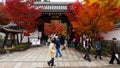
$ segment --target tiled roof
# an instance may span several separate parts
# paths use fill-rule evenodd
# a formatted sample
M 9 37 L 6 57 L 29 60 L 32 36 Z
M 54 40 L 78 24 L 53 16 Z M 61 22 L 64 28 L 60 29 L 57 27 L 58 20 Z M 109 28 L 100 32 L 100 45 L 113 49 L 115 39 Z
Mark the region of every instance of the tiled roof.
M 72 2 L 35 2 L 33 6 L 37 6 L 41 8 L 43 8 L 42 14 L 43 13 L 50 13 L 54 14 L 55 13 L 62 13 L 69 12 L 67 9 L 67 5 L 71 3 Z

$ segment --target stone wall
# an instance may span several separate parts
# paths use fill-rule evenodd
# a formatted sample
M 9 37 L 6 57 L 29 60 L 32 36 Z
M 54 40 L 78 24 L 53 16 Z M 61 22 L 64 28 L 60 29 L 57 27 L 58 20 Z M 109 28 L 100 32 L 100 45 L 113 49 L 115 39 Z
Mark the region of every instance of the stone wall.
M 111 40 L 113 37 L 118 38 L 116 39 L 120 41 L 120 29 L 116 29 L 116 30 L 111 31 L 107 33 L 100 33 L 102 37 L 103 35 L 104 39 L 105 40 Z

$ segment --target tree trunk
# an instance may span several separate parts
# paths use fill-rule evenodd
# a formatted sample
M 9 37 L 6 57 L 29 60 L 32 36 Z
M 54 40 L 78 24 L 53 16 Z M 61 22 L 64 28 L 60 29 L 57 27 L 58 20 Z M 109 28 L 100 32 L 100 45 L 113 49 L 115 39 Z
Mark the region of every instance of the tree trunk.
M 96 34 L 98 33 L 94 32 L 93 33 L 93 39 L 91 40 L 93 40 L 92 44 L 94 45 L 93 48 L 94 46 L 95 48 L 95 43 L 97 39 Z
M 21 33 L 20 35 L 21 39 L 20 38 L 20 43 L 22 43 L 22 41 L 24 37 L 24 35 L 23 37 Z

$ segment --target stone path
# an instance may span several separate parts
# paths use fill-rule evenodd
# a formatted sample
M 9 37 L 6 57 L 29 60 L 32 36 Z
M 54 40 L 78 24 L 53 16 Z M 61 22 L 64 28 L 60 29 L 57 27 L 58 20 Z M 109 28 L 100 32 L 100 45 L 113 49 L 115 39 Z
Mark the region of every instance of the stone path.
M 51 59 L 49 58 L 47 53 L 48 51 L 48 46 L 41 46 L 39 47 L 33 47 L 25 51 L 17 52 L 12 52 L 14 53 L 0 55 L 0 68 L 50 68 L 52 67 L 50 67 L 47 65 L 47 61 Z M 92 62 L 89 62 L 83 59 L 84 54 L 79 52 L 75 50 L 73 49 L 75 48 L 65 48 L 67 49 L 62 51 L 63 56 L 61 57 L 55 58 L 55 64 L 56 66 L 52 68 L 86 68 L 86 67 L 95 68 L 114 68 L 112 67 L 116 68 L 120 68 L 120 65 L 115 64 L 113 65 L 108 64 L 108 61 L 111 59 L 107 57 L 102 57 L 105 59 L 101 60 L 97 59 L 96 61 L 93 56 L 92 54 L 91 56 Z

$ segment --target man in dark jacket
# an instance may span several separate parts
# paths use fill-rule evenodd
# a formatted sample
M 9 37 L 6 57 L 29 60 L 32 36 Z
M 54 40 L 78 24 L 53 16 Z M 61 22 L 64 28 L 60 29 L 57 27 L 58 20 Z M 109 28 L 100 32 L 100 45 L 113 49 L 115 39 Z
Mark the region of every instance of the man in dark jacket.
M 56 56 L 57 58 L 59 53 L 60 56 L 59 57 L 63 56 L 62 55 L 60 50 L 60 46 L 61 44 L 59 39 L 57 35 L 56 37 L 56 41 L 55 39 L 56 47 Z
M 84 40 L 83 45 L 85 49 L 85 54 L 84 59 L 89 61 L 90 63 L 91 61 L 91 60 L 89 56 L 91 44 L 90 41 L 91 40 L 87 37 L 85 41 Z
M 61 50 L 64 50 L 65 49 L 64 42 L 65 44 L 65 39 L 63 35 L 61 35 L 60 42 L 62 46 Z
M 120 64 L 120 62 L 118 58 L 117 58 L 115 54 L 119 53 L 118 52 L 118 49 L 116 45 L 116 43 L 117 39 L 115 38 L 113 38 L 113 41 L 111 45 L 111 56 L 112 54 L 111 59 L 109 62 L 109 64 L 113 64 L 114 60 L 116 59 L 117 60 L 117 64 Z

